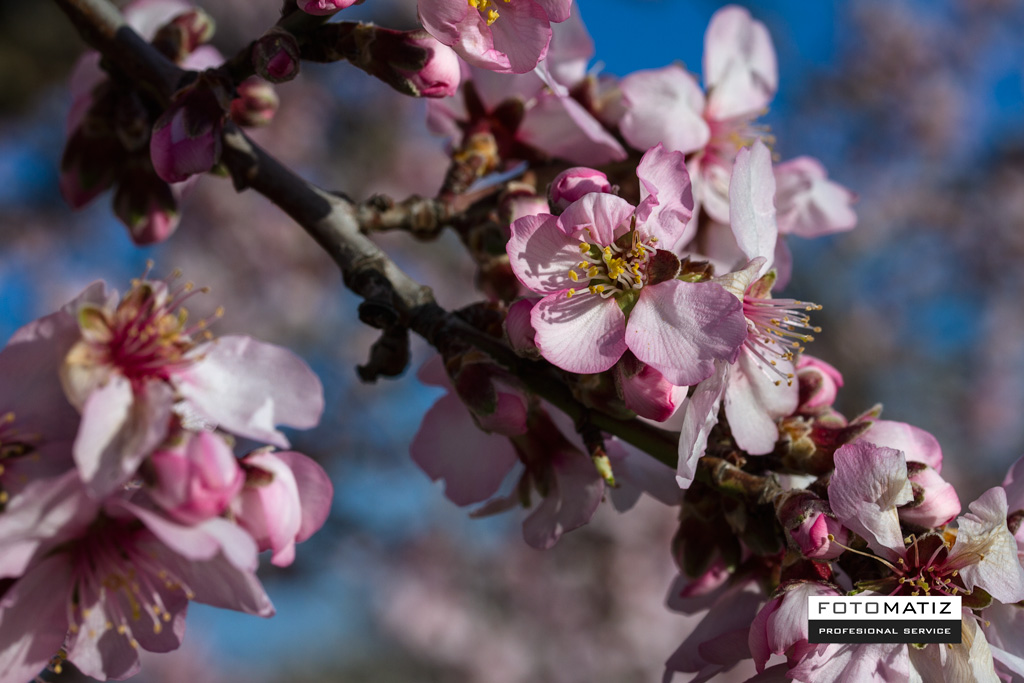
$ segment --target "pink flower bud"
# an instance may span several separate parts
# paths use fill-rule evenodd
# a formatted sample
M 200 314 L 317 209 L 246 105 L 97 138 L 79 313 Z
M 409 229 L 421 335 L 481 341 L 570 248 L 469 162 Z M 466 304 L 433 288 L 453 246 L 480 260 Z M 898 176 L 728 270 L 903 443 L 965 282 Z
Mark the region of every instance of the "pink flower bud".
M 358 3 L 363 0 L 297 0 L 297 6 L 308 14 L 319 15 L 329 15 Z
M 923 463 L 907 461 L 908 475 L 914 494 L 914 500 L 898 509 L 899 518 L 903 522 L 930 529 L 946 524 L 961 512 L 961 504 L 955 490 L 935 469 Z
M 203 74 L 197 82 L 183 89 L 176 94 L 171 105 L 155 122 L 150 143 L 150 154 L 153 166 L 160 178 L 169 183 L 180 182 L 193 175 L 209 171 L 219 159 L 221 150 L 220 134 L 228 104 L 223 87 L 212 77 L 208 79 Z
M 538 300 L 532 299 L 522 299 L 512 304 L 509 308 L 504 325 L 506 335 L 512 348 L 518 355 L 533 359 L 539 359 L 540 353 L 535 342 L 535 332 L 531 320 L 532 309 Z
M 594 192 L 610 193 L 612 188 L 605 174 L 594 169 L 583 167 L 574 167 L 564 171 L 555 178 L 549 189 L 549 196 L 551 204 L 557 213 L 561 213 L 565 208 L 586 194 Z
M 849 532 L 838 521 L 824 513 L 811 513 L 804 522 L 789 532 L 805 557 L 812 559 L 828 560 L 837 558 L 845 549 L 838 544 L 844 545 L 848 544 Z M 828 537 L 831 533 L 836 542 L 831 541 Z
M 207 431 L 192 435 L 186 435 L 186 440 L 177 448 L 158 451 L 152 455 L 150 461 L 154 469 L 156 483 L 150 492 L 154 500 L 172 516 L 186 524 L 194 524 L 222 514 L 243 487 L 244 476 L 231 449 L 221 437 Z
M 843 386 L 843 379 L 839 371 L 829 364 L 821 360 L 808 355 L 802 354 L 799 359 L 796 367 L 800 391 L 800 402 L 797 412 L 804 413 L 815 412 L 819 409 L 831 407 L 835 400 L 839 387 Z
M 259 78 L 251 77 L 237 86 L 237 97 L 231 102 L 230 113 L 231 119 L 240 126 L 249 127 L 256 127 L 269 124 L 272 120 L 278 109 L 280 101 L 273 86 Z
M 407 34 L 408 43 L 413 46 L 427 50 L 428 56 L 425 65 L 418 71 L 411 72 L 397 69 L 407 77 L 420 96 L 438 98 L 454 96 L 461 81 L 461 68 L 459 59 L 454 50 L 438 41 L 424 31 L 414 31 Z
M 252 61 L 257 74 L 271 83 L 279 83 L 291 80 L 300 72 L 300 51 L 297 39 L 290 33 L 284 30 L 275 28 L 270 30 L 255 42 L 252 49 Z
M 178 199 L 190 182 L 182 183 L 172 187 L 156 176 L 152 169 L 140 169 L 131 174 L 122 174 L 113 201 L 114 212 L 129 230 L 132 241 L 141 246 L 164 242 L 176 229 L 179 222 Z
M 333 490 L 329 477 L 320 465 L 305 455 L 295 452 L 257 452 L 245 457 L 242 462 L 246 475 L 245 486 L 231 507 L 237 522 L 251 534 L 261 550 L 272 550 L 271 563 L 277 566 L 289 566 L 294 560 L 295 544 L 304 541 L 321 527 L 329 514 Z

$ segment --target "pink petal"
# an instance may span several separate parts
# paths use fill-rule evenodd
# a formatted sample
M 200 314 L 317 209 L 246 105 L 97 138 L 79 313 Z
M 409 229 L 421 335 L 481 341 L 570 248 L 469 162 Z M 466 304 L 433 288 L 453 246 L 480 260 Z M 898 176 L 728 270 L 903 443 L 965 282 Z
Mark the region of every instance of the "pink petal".
M 72 585 L 72 570 L 66 555 L 56 555 L 45 559 L 11 586 L 0 597 L 0 674 L 5 682 L 31 681 L 46 667 L 63 643 L 68 627 L 67 617 Z
M 682 503 L 683 492 L 675 481 L 673 469 L 624 442 L 616 440 L 606 441 L 608 455 L 619 487 L 611 490 L 610 494 L 617 510 L 621 512 L 630 509 L 641 493 L 646 493 L 665 505 L 678 505 Z
M 103 600 L 97 593 L 93 601 L 86 602 L 79 599 L 83 617 L 82 623 L 78 624 L 78 631 L 71 636 L 67 652 L 67 659 L 71 662 L 83 673 L 95 679 L 104 680 L 120 680 L 135 675 L 140 669 L 141 665 L 137 648 L 131 647 L 127 634 L 119 634 L 116 630 L 107 628 L 107 624 L 112 622 L 107 612 L 109 602 L 118 602 L 118 594 L 111 594 Z
M 709 433 L 717 423 L 720 404 L 725 392 L 731 367 L 727 361 L 718 361 L 711 376 L 697 385 L 693 394 L 688 399 L 683 409 L 685 413 L 679 441 L 679 459 L 676 479 L 680 488 L 688 488 L 695 478 L 698 459 L 705 453 Z
M 531 315 L 531 320 L 536 331 L 536 343 L 541 353 L 548 361 L 565 370 L 585 374 L 597 373 L 611 368 L 626 350 L 625 333 L 625 317 L 614 299 L 603 299 L 599 296 L 583 293 L 570 298 L 564 293 L 550 294 L 536 304 Z
M 552 32 L 547 14 L 543 8 L 534 2 L 509 2 L 496 6 L 501 16 L 489 27 L 493 37 L 495 51 L 506 54 L 509 61 L 508 71 L 519 74 L 532 71 L 545 56 L 552 36 Z
M 908 462 L 918 462 L 926 464 L 937 472 L 941 474 L 942 464 L 942 452 L 940 444 L 934 436 L 924 430 L 909 424 L 895 421 L 881 420 L 875 420 L 869 430 L 864 434 L 863 438 L 879 446 L 883 446 L 903 451 Z
M 564 532 L 570 531 L 589 522 L 601 501 L 604 491 L 604 483 L 590 459 L 576 450 L 561 453 L 554 461 L 555 486 L 543 500 L 536 510 L 527 517 L 523 524 L 523 536 L 529 546 L 545 551 L 553 546 Z
M 135 474 L 142 461 L 167 435 L 174 397 L 172 388 L 160 380 L 146 381 L 138 394 L 133 393 L 130 381 L 119 374 L 111 374 L 106 385 L 92 392 L 83 407 L 81 424 L 74 445 L 74 458 L 83 479 L 95 495 L 102 497 L 114 491 Z
M 778 88 L 778 73 L 775 53 L 770 36 L 764 24 L 753 19 L 746 9 L 732 5 L 721 9 L 714 14 L 705 34 L 705 42 L 703 71 L 708 92 L 708 117 L 717 120 L 757 114 L 768 105 Z
M 1014 463 L 1008 471 L 1002 485 L 1006 492 L 1006 496 L 1008 501 L 1008 508 L 1011 512 L 1024 509 L 1024 457 L 1021 457 Z
M 725 395 L 725 409 L 733 436 L 740 447 L 753 455 L 767 454 L 773 450 L 778 437 L 777 420 L 793 413 L 798 406 L 799 392 L 797 383 L 789 384 L 779 376 L 759 366 L 757 359 L 750 352 L 743 352 L 734 368 Z M 779 359 L 773 368 L 785 375 L 792 374 L 793 368 L 791 361 Z
M 572 4 L 568 18 L 564 21 L 553 19 L 548 6 L 562 2 L 560 0 L 545 0 L 541 3 L 552 22 L 562 22 L 552 27 L 553 34 L 545 62 L 554 78 L 560 83 L 571 87 L 585 78 L 588 64 L 594 53 L 594 44 L 580 16 L 578 5 Z
M 468 410 L 454 394 L 448 394 L 437 401 L 427 412 L 410 448 L 413 461 L 434 481 L 445 480 L 445 496 L 457 505 L 464 506 L 485 500 L 496 493 L 501 483 L 518 459 L 509 438 L 483 432 L 473 421 Z
M 516 134 L 517 139 L 552 156 L 566 160 L 572 163 L 595 166 L 626 159 L 627 154 L 618 141 L 610 132 L 577 102 L 569 97 L 546 92 L 539 95 L 534 105 L 527 110 Z
M 757 140 L 752 147 L 740 150 L 735 162 L 729 189 L 730 205 L 730 222 L 738 245 L 748 259 L 763 257 L 767 260 L 766 269 L 771 267 L 774 257 L 778 231 L 775 219 L 775 180 L 772 171 L 770 151 L 761 141 Z
M 323 388 L 318 378 L 304 361 L 287 349 L 240 336 L 226 336 L 193 351 L 198 361 L 173 377 L 179 392 L 201 416 L 223 429 L 239 435 L 284 447 L 288 445 L 287 438 L 273 427 L 281 425 L 304 429 L 317 425 L 323 410 Z
M 604 246 L 610 245 L 619 237 L 629 231 L 629 223 L 635 208 L 621 197 L 605 193 L 590 193 L 568 206 L 558 219 L 560 228 L 567 234 L 571 235 L 576 239 Z
M 535 341 L 535 333 L 531 319 L 532 310 L 537 300 L 525 298 L 517 301 L 509 307 L 504 324 L 505 335 L 510 345 L 517 354 L 535 359 L 540 356 Z
M 179 105 L 176 108 L 169 110 L 156 121 L 150 140 L 150 155 L 154 170 L 161 179 L 169 183 L 181 182 L 196 174 L 209 171 L 220 157 L 221 145 L 219 126 L 210 124 L 209 129 L 194 137 L 186 131 L 185 119 L 188 114 L 185 106 Z
M 774 171 L 778 190 L 776 200 L 780 232 L 799 235 L 808 238 L 850 230 L 856 225 L 857 217 L 851 206 L 856 197 L 853 193 L 827 178 L 827 174 L 820 162 L 810 157 L 799 157 L 776 166 Z
M 958 534 L 947 561 L 954 566 L 960 563 L 960 557 L 966 564 L 959 570 L 964 583 L 969 590 L 978 585 L 1000 602 L 1010 604 L 1024 600 L 1024 571 L 1018 559 L 1016 542 L 1006 526 L 1007 508 L 1004 489 L 994 486 L 969 505 L 970 512 L 958 518 Z
M 569 17 L 572 6 L 572 0 L 532 0 L 542 8 L 550 21 L 554 23 L 566 21 Z
M 907 644 L 831 644 L 821 646 L 818 651 L 795 664 L 786 674 L 794 679 L 806 683 L 816 683 L 823 681 L 849 682 L 874 681 L 887 683 L 910 682 L 910 663 Z
M 644 364 L 636 372 L 626 373 L 621 362 L 617 367 L 616 377 L 626 407 L 643 417 L 659 422 L 667 420 L 686 397 L 685 388 L 674 386 L 667 381 L 662 374 L 650 366 Z
M 627 324 L 626 342 L 637 358 L 661 372 L 670 383 L 679 386 L 694 385 L 713 374 L 715 359 L 734 360 L 748 330 L 739 301 L 722 287 L 713 283 L 690 283 L 677 280 L 671 280 L 644 288 Z
M 567 234 L 560 229 L 556 217 L 549 215 L 542 214 L 518 219 L 511 226 L 511 237 L 507 245 L 507 251 L 511 268 L 517 277 L 525 286 L 538 293 L 547 294 L 563 291 L 577 284 L 568 277 L 568 272 L 580 262 L 579 238 Z
M 841 522 L 866 540 L 875 552 L 891 561 L 903 556 L 905 547 L 896 508 L 911 501 L 914 495 L 907 474 L 906 461 L 902 452 L 889 448 L 876 446 L 862 439 L 854 443 L 842 446 L 835 453 L 835 470 L 828 487 L 828 498 L 833 511 Z
M 461 25 L 467 18 L 470 12 L 476 13 L 467 2 L 460 0 L 419 0 L 417 6 L 420 21 L 426 30 L 443 43 L 453 45 L 458 41 L 461 30 Z
M 329 515 L 334 492 L 333 484 L 323 467 L 304 454 L 292 451 L 273 453 L 276 457 L 283 461 L 292 471 L 298 488 L 302 517 L 300 526 L 295 538 L 296 544 L 306 540 L 322 527 Z
M 645 153 L 637 169 L 637 175 L 640 181 L 641 201 L 636 211 L 638 223 L 642 224 L 646 233 L 661 240 L 665 248 L 672 244 L 689 242 L 696 233 L 696 222 L 690 223 L 693 212 L 693 198 L 690 178 L 683 153 L 666 151 L 660 144 Z
M 660 69 L 635 72 L 622 80 L 620 86 L 623 95 L 626 112 L 620 123 L 622 135 L 633 148 L 646 150 L 660 143 L 670 150 L 688 153 L 704 148 L 710 137 L 710 130 L 703 118 L 704 95 L 694 77 L 676 64 Z
M 944 480 L 937 471 L 925 464 L 922 469 L 917 470 L 911 469 L 910 480 L 915 487 L 915 501 L 917 497 L 917 490 L 922 491 L 923 501 L 918 505 L 907 505 L 898 509 L 900 520 L 904 523 L 909 523 L 928 529 L 939 527 L 952 521 L 961 511 L 961 503 L 953 486 Z

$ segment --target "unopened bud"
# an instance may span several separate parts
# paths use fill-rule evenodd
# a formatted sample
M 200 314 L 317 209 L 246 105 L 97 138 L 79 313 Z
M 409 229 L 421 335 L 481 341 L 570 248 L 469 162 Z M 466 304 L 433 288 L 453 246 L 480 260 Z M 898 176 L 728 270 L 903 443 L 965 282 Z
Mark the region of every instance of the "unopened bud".
M 849 539 L 849 531 L 835 519 L 823 513 L 810 514 L 805 521 L 795 529 L 790 530 L 791 535 L 805 557 L 812 559 L 826 560 L 838 558 L 844 551 Z
M 279 98 L 273 86 L 259 78 L 253 77 L 242 82 L 237 88 L 237 97 L 231 102 L 230 111 L 231 119 L 240 126 L 247 127 L 257 127 L 269 124 L 273 118 L 279 106 Z
M 198 47 L 209 42 L 215 31 L 215 22 L 206 12 L 198 8 L 194 8 L 184 12 L 159 29 L 153 39 L 152 44 L 162 53 L 173 61 L 180 64 Z
M 113 201 L 113 211 L 128 229 L 132 240 L 137 245 L 143 246 L 163 242 L 176 230 L 179 220 L 177 198 L 173 189 L 158 177 L 147 164 L 147 168 L 122 174 Z
M 416 90 L 419 96 L 437 98 L 454 96 L 461 81 L 461 68 L 458 56 L 451 48 L 441 43 L 424 31 L 413 31 L 406 34 L 408 44 L 428 51 L 426 62 L 421 69 L 413 71 L 397 70 L 404 75 Z
M 291 80 L 300 72 L 300 50 L 297 39 L 289 32 L 275 27 L 259 38 L 253 45 L 251 56 L 256 73 L 271 83 L 279 83 Z
M 549 199 L 556 213 L 560 213 L 571 204 L 587 194 L 595 192 L 610 193 L 613 189 L 605 174 L 594 169 L 583 167 L 574 167 L 560 173 L 554 180 L 549 189 Z
M 907 462 L 908 475 L 914 494 L 914 500 L 898 509 L 899 519 L 903 522 L 930 529 L 946 524 L 961 512 L 961 504 L 954 488 L 942 478 L 938 471 L 923 462 Z
M 226 88 L 212 72 L 204 72 L 197 81 L 176 93 L 170 107 L 156 120 L 150 142 L 150 154 L 153 166 L 160 178 L 169 183 L 180 182 L 193 175 L 209 171 L 219 159 L 221 150 L 220 133 L 229 104 L 226 95 Z
M 536 300 L 522 299 L 510 305 L 504 324 L 505 334 L 512 348 L 518 355 L 537 360 L 541 355 L 535 341 L 536 332 L 532 324 L 531 316 Z
M 797 364 L 797 374 L 799 385 L 799 406 L 797 412 L 802 413 L 813 413 L 831 407 L 835 400 L 838 390 L 843 384 L 842 376 L 833 366 L 821 360 L 802 353 Z

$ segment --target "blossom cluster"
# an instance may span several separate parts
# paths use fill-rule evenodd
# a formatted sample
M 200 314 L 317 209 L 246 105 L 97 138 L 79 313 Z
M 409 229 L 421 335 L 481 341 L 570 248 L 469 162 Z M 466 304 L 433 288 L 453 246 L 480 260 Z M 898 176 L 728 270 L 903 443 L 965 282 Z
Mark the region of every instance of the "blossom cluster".
M 286 567 L 295 559 L 295 544 L 311 536 L 326 520 L 334 489 L 324 470 L 309 457 L 288 449 L 289 441 L 277 426 L 308 428 L 317 424 L 323 409 L 322 386 L 310 367 L 288 350 L 241 336 L 214 337 L 208 328 L 215 317 L 191 321 L 184 303 L 203 291 L 174 277 L 162 280 L 142 277 L 122 296 L 98 281 L 60 309 L 19 329 L 0 353 L 0 617 L 0 682 L 25 683 L 47 667 L 58 672 L 65 659 L 95 679 L 123 679 L 139 670 L 139 649 L 164 653 L 180 646 L 190 600 L 266 617 L 275 612 L 256 575 L 259 551 L 270 550 L 272 564 Z M 238 458 L 233 451 L 238 438 L 268 444 Z
M 274 83 L 295 77 L 301 60 L 348 61 L 407 94 L 428 97 L 428 126 L 448 140 L 450 164 L 436 200 L 459 227 L 489 301 L 458 312 L 477 341 L 444 338 L 418 377 L 445 392 L 425 415 L 411 446 L 412 458 L 453 503 L 481 516 L 524 507 L 523 538 L 535 549 L 550 549 L 566 533 L 588 523 L 606 497 L 624 513 L 645 493 L 680 512 L 672 551 L 681 573 L 669 596 L 669 607 L 704 620 L 668 659 L 667 670 L 706 680 L 751 659 L 762 680 L 992 680 L 1024 676 L 1024 648 L 1018 635 L 1024 598 L 1024 463 L 962 511 L 957 491 L 942 477 L 943 454 L 935 437 L 908 424 L 880 419 L 880 407 L 849 419 L 833 406 L 844 379 L 837 369 L 805 352 L 816 334 L 815 303 L 780 296 L 793 270 L 787 237 L 812 238 L 855 228 L 854 197 L 809 156 L 777 162 L 772 138 L 759 120 L 778 90 L 778 67 L 768 28 L 740 6 L 717 10 L 705 34 L 701 80 L 677 64 L 615 78 L 590 69 L 593 45 L 572 0 L 418 0 L 419 31 L 400 31 L 345 21 L 319 24 L 300 40 L 279 25 L 251 44 L 252 70 Z M 273 608 L 254 574 L 259 550 L 281 566 L 326 519 L 332 487 L 321 467 L 293 450 L 277 426 L 311 427 L 323 411 L 322 387 L 306 365 L 287 351 L 238 336 L 208 340 L 208 319 L 191 324 L 183 306 L 193 287 L 142 277 L 122 298 L 95 284 L 64 308 L 18 331 L 1 354 L 0 446 L 0 681 L 21 681 L 66 659 L 96 678 L 123 678 L 138 669 L 138 648 L 163 652 L 179 646 L 190 599 L 267 616 Z M 127 18 L 145 39 L 192 75 L 162 104 L 102 73 L 98 54 L 85 57 L 75 80 L 62 177 L 64 195 L 76 208 L 116 184 L 115 206 L 139 244 L 163 240 L 174 230 L 177 200 L 186 184 L 218 165 L 226 122 L 260 123 L 274 110 L 270 86 L 238 83 L 206 44 L 213 30 L 208 17 L 177 0 L 136 0 Z M 807 596 L 852 594 L 964 596 L 960 645 L 818 645 L 807 642 Z M 282 11 L 314 23 L 356 4 L 356 0 L 297 0 Z M 238 459 L 235 436 L 268 444 Z M 357 215 L 396 208 L 383 199 L 352 210 Z M 402 323 L 388 320 L 383 343 L 403 338 Z M 505 343 L 509 359 L 488 354 Z

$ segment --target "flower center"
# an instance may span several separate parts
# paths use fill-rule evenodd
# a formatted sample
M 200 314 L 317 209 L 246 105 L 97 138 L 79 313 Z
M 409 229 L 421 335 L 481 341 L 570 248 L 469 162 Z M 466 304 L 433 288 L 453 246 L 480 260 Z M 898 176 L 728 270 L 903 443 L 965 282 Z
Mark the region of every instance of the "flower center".
M 774 384 L 779 385 L 784 379 L 791 386 L 794 375 L 778 368 L 778 360 L 793 361 L 796 353 L 804 351 L 803 344 L 813 341 L 814 337 L 805 331 L 820 332 L 820 327 L 811 326 L 808 312 L 822 309 L 821 305 L 790 299 L 757 298 L 748 293 L 743 300 L 743 310 L 748 324 L 748 335 L 743 346 L 754 355 L 763 370 L 777 377 Z
M 494 0 L 467 0 L 470 7 L 477 10 L 484 18 L 488 26 L 491 26 L 500 16 Z M 509 3 L 513 0 L 502 0 L 506 3 Z
M 109 630 L 127 639 L 132 648 L 139 648 L 134 634 L 141 628 L 151 629 L 153 634 L 160 634 L 173 617 L 166 601 L 179 602 L 180 594 L 189 601 L 195 596 L 182 581 L 158 564 L 156 559 L 136 542 L 138 535 L 126 529 L 113 531 L 107 528 L 86 538 L 73 552 L 76 571 L 75 583 L 76 589 L 68 605 L 68 620 L 70 633 L 77 634 L 84 629 L 86 638 L 96 639 Z M 103 615 L 93 614 L 98 609 Z
M 9 499 L 9 493 L 3 487 L 4 479 L 9 470 L 5 465 L 6 461 L 35 454 L 36 448 L 35 443 L 41 439 L 39 435 L 19 431 L 15 425 L 15 415 L 12 411 L 0 416 L 0 512 L 2 512 Z
M 209 323 L 223 315 L 223 309 L 218 308 L 213 317 L 189 325 L 187 310 L 181 305 L 194 294 L 209 291 L 204 288 L 196 289 L 190 281 L 172 291 L 169 286 L 179 274 L 175 273 L 168 281 L 135 280 L 129 290 L 114 310 L 92 306 L 86 307 L 78 314 L 83 333 L 83 348 L 72 350 L 68 358 L 87 365 L 89 361 L 115 366 L 135 386 L 149 379 L 168 379 L 174 370 L 193 361 L 185 356 L 197 343 L 192 337 L 198 333 L 207 338 L 211 336 L 207 328 Z
M 567 272 L 569 277 L 573 282 L 587 283 L 585 289 L 570 288 L 565 295 L 570 298 L 578 294 L 596 294 L 606 298 L 626 292 L 640 290 L 647 281 L 647 266 L 656 251 L 657 237 L 652 237 L 645 241 L 641 239 L 635 228 L 608 247 L 581 241 L 579 245 L 582 260 Z

